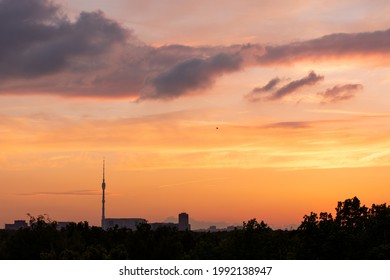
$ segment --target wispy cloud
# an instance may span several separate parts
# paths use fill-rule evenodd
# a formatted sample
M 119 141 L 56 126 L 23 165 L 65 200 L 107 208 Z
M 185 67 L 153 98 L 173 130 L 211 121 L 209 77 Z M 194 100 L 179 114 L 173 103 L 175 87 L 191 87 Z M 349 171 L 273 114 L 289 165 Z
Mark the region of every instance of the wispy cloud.
M 46 195 L 53 196 L 65 196 L 69 195 L 76 196 L 91 196 L 101 195 L 101 192 L 96 190 L 71 190 L 73 191 L 54 192 L 36 192 L 22 193 L 18 193 L 15 195 L 26 196 L 42 196 Z
M 255 93 L 267 92 L 275 88 L 275 87 L 281 80 L 280 78 L 276 77 L 269 81 L 265 86 L 261 87 L 254 88 L 253 91 Z
M 284 128 L 295 129 L 308 128 L 312 127 L 311 122 L 307 122 L 303 121 L 301 122 L 280 122 L 268 124 L 262 127 L 265 128 Z
M 316 84 L 324 79 L 324 76 L 317 75 L 314 71 L 310 71 L 307 76 L 297 80 L 292 81 L 277 89 L 275 89 L 276 85 L 280 83 L 281 80 L 278 78 L 274 78 L 268 82 L 265 86 L 253 89 L 249 94 L 244 97 L 252 102 L 263 100 L 268 101 L 273 101 L 282 99 L 287 96 L 295 93 L 305 87 L 310 86 L 316 85 Z
M 307 76 L 298 80 L 295 80 L 291 82 L 279 89 L 268 98 L 271 100 L 277 100 L 294 93 L 302 88 L 306 86 L 311 86 L 316 84 L 324 79 L 324 77 L 316 74 L 313 70 Z
M 354 98 L 357 92 L 363 89 L 363 86 L 360 84 L 346 84 L 344 85 L 337 85 L 331 88 L 329 88 L 324 92 L 318 93 L 318 95 L 322 96 L 322 100 L 321 102 L 322 104 L 335 103 L 342 101 L 347 100 Z
M 267 83 L 267 84 L 261 87 L 257 87 L 252 90 L 249 94 L 245 96 L 249 101 L 253 102 L 260 101 L 263 94 L 269 92 L 275 88 L 281 81 L 281 79 L 277 77 L 276 77 L 272 79 Z
M 344 123 L 354 122 L 357 120 L 353 119 L 319 119 L 321 120 L 303 121 L 294 121 L 280 122 L 270 123 L 262 126 L 259 128 L 266 129 L 275 128 L 280 129 L 278 128 L 285 129 L 300 129 L 315 128 L 319 125 L 335 124 Z
M 370 112 L 358 111 L 338 110 L 333 110 L 327 109 L 329 110 L 319 109 L 310 109 L 312 110 L 308 110 L 308 112 L 319 113 L 333 114 L 348 115 L 362 116 L 369 117 L 390 117 L 390 113 L 386 113 Z
M 344 33 L 332 34 L 315 39 L 276 46 L 266 46 L 265 54 L 258 57 L 258 62 L 261 64 L 284 64 L 292 63 L 303 60 L 317 60 L 335 58 L 339 58 L 355 56 L 377 55 L 388 56 L 390 53 L 390 29 L 382 31 L 355 33 L 350 34 Z

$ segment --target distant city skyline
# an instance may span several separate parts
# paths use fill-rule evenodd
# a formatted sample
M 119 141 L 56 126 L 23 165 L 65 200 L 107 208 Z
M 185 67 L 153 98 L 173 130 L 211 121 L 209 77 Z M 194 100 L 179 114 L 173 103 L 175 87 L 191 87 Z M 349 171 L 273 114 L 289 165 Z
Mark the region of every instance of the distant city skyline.
M 237 224 L 229 224 L 224 222 L 202 221 L 198 221 L 190 217 L 189 222 L 192 226 L 192 230 L 196 231 L 201 230 L 209 230 L 211 226 L 217 229 L 226 229 L 232 227 L 241 228 L 243 223 Z M 178 224 L 178 218 L 172 216 L 165 219 L 161 221 L 145 221 L 148 223 L 156 224 L 160 223 L 173 224 Z M 15 219 L 7 220 L 5 224 L 0 225 L 0 229 L 4 229 L 6 224 L 11 225 L 16 222 L 16 226 L 19 226 L 18 221 L 22 222 L 23 220 L 28 225 L 28 217 L 21 217 L 21 219 Z M 295 228 L 299 225 L 287 225 L 281 228 L 282 229 L 288 229 Z M 52 217 L 48 216 L 51 220 L 62 223 L 63 222 Z M 80 222 L 84 222 L 85 220 L 81 220 L 79 221 L 70 221 L 64 223 L 70 223 L 72 222 L 76 223 Z M 93 224 L 87 221 L 91 226 L 100 226 Z M 272 228 L 275 229 L 279 229 L 279 228 Z
M 102 218 L 101 161 L 110 162 L 105 171 L 110 180 L 105 195 L 105 217 L 140 217 L 152 222 L 161 222 L 184 211 L 197 221 L 235 225 L 251 219 L 263 220 L 273 228 L 287 228 L 301 223 L 303 215 L 311 212 L 334 211 L 334 202 L 356 196 L 366 205 L 389 202 L 390 134 L 389 124 L 390 6 L 388 1 L 286 1 L 219 0 L 211 1 L 72 0 L 0 0 L 0 179 L 0 226 L 26 217 L 26 212 L 35 215 L 46 214 L 58 221 L 86 221 L 100 227 Z
M 195 226 L 193 229 L 197 230 L 220 229 L 228 230 L 227 229 L 241 228 L 241 225 L 232 225 L 225 227 L 220 227 L 221 223 L 203 222 L 204 225 L 210 224 L 208 226 L 204 227 L 199 226 L 200 223 L 189 218 L 189 214 L 184 212 L 178 214 L 178 219 L 167 218 L 165 221 L 158 221 L 150 222 L 143 218 L 127 217 L 114 218 L 112 217 L 106 218 L 105 211 L 106 200 L 105 196 L 106 188 L 105 165 L 105 161 L 103 158 L 102 166 L 101 201 L 101 222 L 100 227 L 106 230 L 114 227 L 131 229 L 132 230 L 136 230 L 139 225 L 143 223 L 147 223 L 151 225 L 153 230 L 163 226 L 174 227 L 181 231 L 191 230 L 191 225 L 190 221 L 195 221 Z M 4 227 L 6 229 L 10 229 L 14 230 L 28 226 L 28 220 L 20 219 L 15 219 L 13 223 L 6 223 Z M 53 219 L 48 215 L 44 214 L 45 218 L 58 224 L 58 228 L 62 228 L 71 223 L 84 222 L 72 220 L 66 222 Z M 25 214 L 30 218 L 36 218 L 29 213 Z M 37 216 L 43 215 L 41 213 Z
M 135 230 L 142 224 L 146 223 L 150 224 L 152 229 L 156 229 L 162 227 L 171 227 L 175 228 L 180 231 L 186 231 L 191 230 L 191 226 L 189 223 L 189 217 L 188 213 L 178 213 L 178 223 L 166 223 L 162 222 L 148 223 L 146 219 L 139 217 L 130 216 L 122 217 L 111 217 L 107 218 L 105 214 L 105 205 L 106 201 L 105 194 L 106 189 L 105 170 L 105 160 L 103 160 L 102 171 L 103 171 L 102 176 L 102 183 L 101 187 L 102 191 L 102 205 L 101 228 L 107 230 L 114 227 L 130 229 Z

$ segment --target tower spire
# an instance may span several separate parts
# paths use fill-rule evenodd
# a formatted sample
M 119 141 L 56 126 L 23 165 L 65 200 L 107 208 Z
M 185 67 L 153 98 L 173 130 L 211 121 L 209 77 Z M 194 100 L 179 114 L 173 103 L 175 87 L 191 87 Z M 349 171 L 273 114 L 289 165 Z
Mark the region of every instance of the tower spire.
M 105 181 L 105 161 L 103 158 L 103 172 L 102 189 L 102 218 L 101 225 L 102 229 L 105 229 L 105 190 L 106 186 Z
M 105 159 L 103 159 L 103 184 L 105 184 Z

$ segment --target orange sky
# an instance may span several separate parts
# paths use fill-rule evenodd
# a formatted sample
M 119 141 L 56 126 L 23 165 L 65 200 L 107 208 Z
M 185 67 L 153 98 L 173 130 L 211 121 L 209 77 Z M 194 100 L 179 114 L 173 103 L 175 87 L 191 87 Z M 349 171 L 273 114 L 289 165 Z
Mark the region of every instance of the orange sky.
M 251 218 L 263 220 L 275 228 L 299 225 L 305 213 L 334 210 L 338 201 L 357 196 L 368 206 L 389 201 L 387 173 L 390 167 L 390 100 L 389 95 L 390 21 L 388 17 L 390 6 L 386 1 L 342 1 L 328 1 L 326 6 L 298 1 L 231 1 L 223 1 L 224 11 L 219 0 L 196 5 L 173 0 L 165 2 L 123 1 L 108 4 L 104 1 L 56 1 L 56 6 L 47 1 L 35 0 L 36 10 L 54 17 L 54 26 L 70 26 L 53 31 L 30 12 L 37 30 L 46 30 L 47 38 L 36 36 L 24 26 L 10 23 L 8 31 L 30 32 L 32 39 L 0 38 L 5 47 L 0 52 L 7 66 L 0 66 L 0 101 L 0 179 L 0 226 L 16 219 L 26 219 L 26 212 L 35 215 L 47 213 L 54 220 L 88 221 L 95 226 L 100 224 L 102 159 L 106 159 L 107 196 L 106 217 L 141 217 L 153 222 L 162 221 L 185 210 L 194 220 L 214 223 L 239 224 Z M 11 15 L 0 20 L 0 24 L 22 16 L 11 12 L 26 9 L 23 4 L 12 10 L 12 1 L 0 1 L 0 14 Z M 48 7 L 68 16 L 67 22 L 56 16 Z M 100 31 L 85 23 L 102 23 Z M 98 8 L 104 12 L 93 14 Z

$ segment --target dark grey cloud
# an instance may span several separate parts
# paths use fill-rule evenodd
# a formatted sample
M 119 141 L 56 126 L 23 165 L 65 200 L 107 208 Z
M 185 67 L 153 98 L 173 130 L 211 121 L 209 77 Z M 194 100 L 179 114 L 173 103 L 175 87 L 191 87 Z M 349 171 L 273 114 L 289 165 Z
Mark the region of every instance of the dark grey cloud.
M 210 87 L 218 77 L 224 74 L 239 70 L 243 65 L 243 60 L 241 56 L 244 51 L 240 45 L 234 45 L 226 47 L 191 47 L 176 45 L 171 45 L 155 48 L 145 45 L 127 45 L 124 56 L 119 59 L 111 72 L 100 75 L 92 81 L 92 89 L 96 88 L 98 89 L 90 94 L 106 96 L 107 92 L 111 92 L 111 96 L 134 96 L 139 102 L 148 99 L 171 99 Z
M 81 13 L 75 22 L 71 22 L 61 11 L 60 7 L 47 0 L 1 0 L 0 7 L 0 79 L 3 80 L 9 77 L 16 78 L 34 78 L 49 75 L 68 70 L 82 72 L 96 67 L 97 59 L 111 49 L 115 44 L 124 43 L 128 39 L 129 31 L 123 28 L 117 23 L 106 18 L 102 12 Z
M 253 91 L 255 93 L 267 92 L 275 88 L 275 87 L 281 80 L 277 77 L 269 81 L 265 86 L 261 87 L 254 88 Z
M 360 55 L 375 54 L 386 55 L 390 53 L 390 30 L 373 32 L 350 34 L 334 34 L 311 40 L 277 46 L 244 45 L 191 47 L 179 45 L 171 45 L 155 47 L 146 44 L 137 38 L 132 31 L 109 19 L 101 11 L 83 12 L 74 20 L 69 19 L 60 6 L 48 0 L 0 0 L 0 94 L 53 94 L 67 96 L 85 96 L 109 98 L 122 97 L 131 97 L 140 101 L 148 99 L 170 99 L 190 94 L 211 87 L 219 76 L 253 66 L 266 66 L 273 63 L 282 64 L 304 59 L 314 60 L 329 57 L 342 57 L 356 54 Z M 278 89 L 280 81 L 274 80 L 262 87 L 256 88 L 247 96 L 257 99 L 266 94 L 268 100 L 277 100 L 295 92 L 307 85 L 313 85 L 323 78 L 312 72 L 307 77 L 290 83 Z
M 242 66 L 242 59 L 238 54 L 234 55 L 225 53 L 220 53 L 205 59 L 195 58 L 179 63 L 167 71 L 160 74 L 151 81 L 155 89 L 154 95 L 146 96 L 146 98 L 159 98 L 168 99 L 177 97 L 191 91 L 207 88 L 211 86 L 216 78 L 217 77 L 225 73 L 236 71 Z
M 324 77 L 322 76 L 317 75 L 314 71 L 311 71 L 307 76 L 298 80 L 295 80 L 287 84 L 276 91 L 270 96 L 269 97 L 270 100 L 276 100 L 281 99 L 286 96 L 294 93 L 302 88 L 306 86 L 311 86 L 316 84 L 324 79 Z
M 281 79 L 277 77 L 272 79 L 267 83 L 267 84 L 261 87 L 257 87 L 253 89 L 250 93 L 245 96 L 249 101 L 253 102 L 260 101 L 262 98 L 264 94 L 269 92 L 275 88 L 277 84 L 279 84 L 281 80 Z
M 331 88 L 328 88 L 325 92 L 317 93 L 323 98 L 321 102 L 322 104 L 335 103 L 342 101 L 347 100 L 354 98 L 357 92 L 363 89 L 363 85 L 359 84 L 346 84 L 344 85 L 337 85 Z
M 286 96 L 293 94 L 303 88 L 307 86 L 312 86 L 316 84 L 324 79 L 324 77 L 316 74 L 314 71 L 310 71 L 307 76 L 297 80 L 292 81 L 279 88 L 275 88 L 281 81 L 279 78 L 275 78 L 269 81 L 265 86 L 261 87 L 254 88 L 250 93 L 245 96 L 245 98 L 252 102 L 256 102 L 262 100 L 268 101 L 273 100 L 278 100 L 282 99 Z
M 0 93 L 29 93 L 34 92 L 72 96 L 123 97 L 133 97 L 139 100 L 150 99 L 168 99 L 177 97 L 211 86 L 216 79 L 223 74 L 239 70 L 243 64 L 242 52 L 249 52 L 250 46 L 214 46 L 192 47 L 177 45 L 164 46 L 156 48 L 143 43 L 133 33 L 116 22 L 107 18 L 101 11 L 91 12 L 82 12 L 75 21 L 71 21 L 59 6 L 48 0 L 0 0 Z
M 276 46 L 265 46 L 265 54 L 258 56 L 257 60 L 261 64 L 282 64 L 291 63 L 302 60 L 316 60 L 332 58 L 340 58 L 353 56 L 380 55 L 390 55 L 390 29 L 382 31 L 355 33 L 350 34 L 342 33 L 328 35 L 316 39 Z

